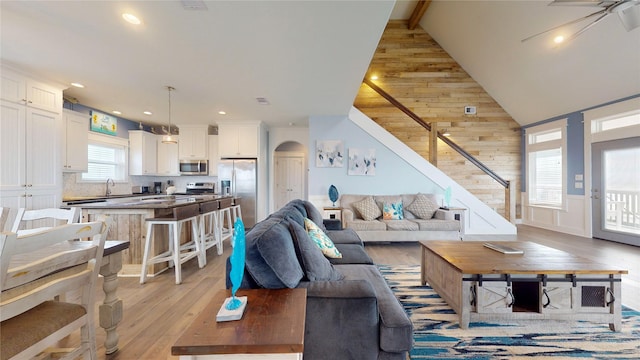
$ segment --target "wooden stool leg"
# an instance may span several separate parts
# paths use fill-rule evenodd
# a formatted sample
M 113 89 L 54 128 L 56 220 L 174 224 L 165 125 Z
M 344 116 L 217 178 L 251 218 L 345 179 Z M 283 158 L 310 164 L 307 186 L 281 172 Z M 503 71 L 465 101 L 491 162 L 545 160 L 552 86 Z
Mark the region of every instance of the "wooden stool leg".
M 223 248 L 222 233 L 220 221 L 220 216 L 219 212 L 215 212 L 211 218 L 213 222 L 213 229 L 217 250 L 217 255 L 222 255 L 223 253 Z
M 176 223 L 169 226 L 173 228 L 173 239 L 169 241 L 171 241 L 173 245 L 173 259 L 175 270 L 174 268 L 175 274 L 175 284 L 181 284 L 181 271 L 180 248 L 180 233 L 181 227 L 179 222 Z
M 145 242 L 144 252 L 140 280 L 140 284 L 144 284 L 146 280 L 148 270 L 147 266 L 152 238 L 153 230 L 153 224 L 148 222 L 147 227 L 147 232 Z
M 197 230 L 199 229 L 197 218 L 199 217 L 195 217 L 191 220 L 192 232 L 192 236 L 196 237 L 193 239 L 195 248 L 197 255 L 199 268 L 203 268 L 206 264 L 206 254 L 204 240 L 200 237 L 201 233 Z

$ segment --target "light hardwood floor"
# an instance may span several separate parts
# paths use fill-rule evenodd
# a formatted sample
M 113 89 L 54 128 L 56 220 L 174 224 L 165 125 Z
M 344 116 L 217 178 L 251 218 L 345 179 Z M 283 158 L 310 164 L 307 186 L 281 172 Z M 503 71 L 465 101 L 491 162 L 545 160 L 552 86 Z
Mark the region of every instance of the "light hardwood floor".
M 105 334 L 101 328 L 97 328 L 98 359 L 121 359 L 125 360 L 140 359 L 178 359 L 170 355 L 171 346 L 195 317 L 204 307 L 217 291 L 225 287 L 225 262 L 231 251 L 230 245 L 226 244 L 224 254 L 219 257 L 213 248 L 207 253 L 208 265 L 204 268 L 199 270 L 195 260 L 183 265 L 183 283 L 175 286 L 173 272 L 166 272 L 150 280 L 144 285 L 139 285 L 139 278 L 119 278 L 118 296 L 124 301 L 124 317 L 118 328 L 120 351 L 106 357 L 103 344 Z M 518 226 L 518 236 L 502 239 L 511 240 L 533 241 L 579 255 L 600 262 L 614 264 L 629 270 L 629 275 L 623 275 L 622 287 L 623 291 L 622 298 L 625 305 L 640 309 L 640 248 L 606 241 L 578 237 L 526 226 Z M 367 244 L 365 248 L 376 264 L 420 264 L 420 246 L 416 243 L 400 243 L 398 244 Z M 101 281 L 97 300 L 102 301 Z M 469 240 L 485 240 L 486 238 L 477 237 Z

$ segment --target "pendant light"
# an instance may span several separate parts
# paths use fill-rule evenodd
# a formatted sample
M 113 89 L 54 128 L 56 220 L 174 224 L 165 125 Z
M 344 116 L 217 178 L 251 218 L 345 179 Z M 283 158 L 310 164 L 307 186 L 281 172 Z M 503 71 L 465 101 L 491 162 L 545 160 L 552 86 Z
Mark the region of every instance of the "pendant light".
M 167 87 L 169 94 L 169 113 L 168 118 L 169 116 L 168 134 L 163 136 L 162 139 L 162 143 L 171 144 L 177 144 L 177 139 L 173 138 L 171 132 L 171 91 L 175 90 L 176 89 L 170 86 L 167 86 Z

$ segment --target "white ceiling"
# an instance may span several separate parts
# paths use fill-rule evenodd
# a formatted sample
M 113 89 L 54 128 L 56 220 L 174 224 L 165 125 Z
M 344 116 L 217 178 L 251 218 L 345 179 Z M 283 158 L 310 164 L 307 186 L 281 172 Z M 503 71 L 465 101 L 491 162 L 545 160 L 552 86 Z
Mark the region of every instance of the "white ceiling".
M 535 1 L 434 1 L 427 11 L 420 24 L 517 122 L 523 125 L 562 115 L 633 95 L 640 94 L 640 27 L 627 33 L 617 15 L 613 14 L 573 40 L 560 46 L 554 46 L 552 40 L 556 32 L 521 43 L 522 39 L 596 11 L 601 8 L 566 6 L 547 6 L 550 0 Z M 564 30 L 570 34 L 590 22 L 586 21 Z
M 184 10 L 180 1 L 2 1 L 1 5 L 1 59 L 65 85 L 74 81 L 86 84 L 86 89 L 69 88 L 64 94 L 77 98 L 82 104 L 105 111 L 120 110 L 124 118 L 147 123 L 167 123 L 168 96 L 165 85 L 177 88 L 172 95 L 172 123 L 177 124 L 213 124 L 225 120 L 261 120 L 275 126 L 288 124 L 305 125 L 309 116 L 347 114 L 388 19 L 407 19 L 415 5 L 415 1 L 384 1 L 205 1 L 207 11 Z M 544 36 L 521 44 L 524 37 L 592 12 L 592 8 L 546 7 L 547 1 L 433 1 L 420 24 L 522 125 L 549 118 L 640 93 L 640 29 L 626 32 L 614 14 L 567 45 L 554 48 Z M 143 26 L 135 27 L 123 22 L 119 16 L 125 11 L 133 12 L 143 19 Z M 272 105 L 258 105 L 256 97 L 266 97 Z M 142 115 L 143 110 L 155 112 L 152 116 Z M 218 110 L 226 110 L 227 116 L 217 115 Z
M 177 88 L 172 94 L 172 123 L 177 124 L 214 124 L 221 120 L 261 120 L 271 124 L 306 124 L 309 115 L 335 115 L 348 113 L 393 7 L 394 1 L 205 1 L 206 11 L 184 10 L 181 1 L 3 1 L 1 5 L 1 56 L 3 60 L 63 84 L 79 82 L 85 85 L 84 89 L 69 88 L 64 94 L 77 98 L 81 104 L 108 112 L 119 110 L 124 118 L 147 123 L 166 123 L 168 119 L 168 94 L 165 85 Z M 124 22 L 120 16 L 125 10 L 143 18 L 143 25 L 136 27 Z M 258 105 L 257 97 L 266 97 L 271 105 Z M 142 115 L 143 110 L 153 111 L 153 116 Z M 219 110 L 227 111 L 227 116 L 217 115 Z

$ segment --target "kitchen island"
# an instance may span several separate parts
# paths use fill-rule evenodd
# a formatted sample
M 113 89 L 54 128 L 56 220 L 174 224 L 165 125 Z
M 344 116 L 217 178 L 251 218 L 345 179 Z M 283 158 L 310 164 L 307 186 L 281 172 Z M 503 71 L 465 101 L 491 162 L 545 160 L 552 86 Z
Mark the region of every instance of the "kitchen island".
M 154 196 L 108 199 L 104 201 L 71 205 L 82 208 L 82 222 L 93 221 L 98 215 L 110 215 L 114 220 L 107 236 L 107 240 L 119 240 L 130 241 L 129 249 L 122 251 L 123 267 L 118 276 L 140 276 L 146 233 L 146 219 L 171 216 L 175 208 L 196 203 L 216 202 L 219 209 L 233 206 L 238 200 L 230 196 L 212 195 L 160 195 Z M 168 249 L 168 226 L 159 226 L 154 233 L 154 238 L 151 244 L 151 255 L 160 254 Z M 149 266 L 148 276 L 155 276 L 168 268 L 168 263 L 160 263 Z M 191 238 L 191 228 L 183 228 L 181 235 L 181 243 L 189 242 Z

